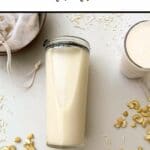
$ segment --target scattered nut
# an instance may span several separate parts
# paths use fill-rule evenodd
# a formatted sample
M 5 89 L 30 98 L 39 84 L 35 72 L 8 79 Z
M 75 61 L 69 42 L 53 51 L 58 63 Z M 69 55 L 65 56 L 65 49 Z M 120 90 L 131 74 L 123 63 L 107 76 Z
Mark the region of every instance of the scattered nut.
M 29 140 L 34 139 L 34 134 L 31 133 L 31 135 L 30 133 L 27 137 L 27 139 L 31 139 Z
M 35 149 L 34 138 L 34 134 L 30 134 L 26 137 L 28 138 L 25 140 L 24 148 L 26 148 L 26 150 L 35 150 L 36 148 Z
M 116 128 L 120 128 L 121 126 L 118 124 L 114 124 L 115 129 Z
M 35 150 L 34 142 L 29 140 L 27 140 L 24 145 L 24 149 L 25 148 L 28 150 Z
M 9 147 L 7 146 L 3 147 L 1 147 L 0 150 L 9 150 Z
M 145 140 L 150 141 L 150 135 L 145 135 Z
M 132 116 L 133 121 L 137 122 L 137 123 L 141 124 L 143 121 L 144 120 L 142 116 L 138 114 L 136 114 Z
M 36 150 L 34 142 L 34 134 L 29 134 L 27 137 L 27 138 L 24 143 L 24 150 Z M 9 146 L 0 147 L 0 150 L 17 150 L 17 149 L 15 145 L 7 145 Z M 22 141 L 20 137 L 16 137 L 14 141 L 16 143 L 20 143 Z
M 127 126 L 127 122 L 123 117 L 119 117 L 116 121 L 114 125 L 114 127 L 118 128 L 122 128 L 120 127 L 125 128 Z
M 127 117 L 128 116 L 128 112 L 126 111 L 124 111 L 123 114 L 124 117 Z
M 135 108 L 133 107 L 135 106 L 131 103 L 128 103 L 127 106 L 131 109 Z
M 138 150 L 143 150 L 143 148 L 144 147 L 140 146 L 139 145 Z
M 16 147 L 14 145 L 10 145 L 8 148 L 8 150 L 16 150 Z
M 148 135 L 150 135 L 150 129 L 148 129 L 147 132 Z
M 141 113 L 142 112 L 142 108 L 139 108 L 137 111 L 137 113 Z
M 139 110 L 138 109 L 140 108 L 140 104 L 137 100 L 133 100 L 129 102 L 127 106 L 131 109 Z
M 129 125 L 133 128 L 137 127 L 136 126 L 136 122 L 133 122 Z
M 25 144 L 30 144 L 32 142 L 28 139 L 26 139 L 25 142 Z
M 142 109 L 142 110 L 145 114 L 148 110 L 148 107 L 146 106 L 145 105 Z
M 20 143 L 21 142 L 21 138 L 20 137 L 16 137 L 14 141 L 16 143 Z
M 150 104 L 148 104 L 147 107 L 150 108 Z
M 137 126 L 137 123 L 141 125 L 141 127 L 145 128 L 149 125 L 150 126 L 150 104 L 148 104 L 144 106 L 141 107 L 139 101 L 137 100 L 133 100 L 129 101 L 127 105 L 128 107 L 136 112 L 133 116 L 132 114 L 132 121 L 130 125 L 133 129 L 134 128 Z M 119 128 L 125 128 L 127 126 L 127 122 L 124 117 L 130 116 L 129 115 L 128 111 L 124 111 L 122 114 L 122 117 L 119 117 L 116 121 L 114 125 L 114 127 Z M 150 128 L 147 131 L 145 136 L 144 139 L 150 142 Z M 138 150 L 142 150 L 144 149 L 140 146 L 139 145 Z
M 124 128 L 127 127 L 127 122 L 128 121 L 124 120 L 122 126 L 120 127 Z
M 145 128 L 147 126 L 148 122 L 147 118 L 146 120 L 145 118 L 142 123 L 142 127 Z
M 150 112 L 141 112 L 141 115 L 145 117 L 150 117 Z

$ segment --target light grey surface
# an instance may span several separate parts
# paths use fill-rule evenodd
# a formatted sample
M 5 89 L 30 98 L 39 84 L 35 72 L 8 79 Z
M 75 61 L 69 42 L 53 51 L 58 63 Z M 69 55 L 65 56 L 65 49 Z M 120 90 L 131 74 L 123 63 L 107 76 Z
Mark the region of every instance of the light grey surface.
M 126 109 L 126 104 L 130 99 L 135 98 L 139 99 L 144 105 L 146 102 L 144 95 L 139 85 L 136 81 L 126 79 L 125 77 L 120 74 L 119 68 L 120 60 L 123 50 L 123 41 L 125 34 L 131 25 L 139 21 L 150 18 L 150 14 L 82 14 L 82 21 L 80 25 L 75 24 L 73 18 L 79 14 L 48 14 L 46 23 L 38 38 L 29 46 L 24 50 L 12 57 L 13 64 L 12 66 L 13 70 L 10 76 L 6 73 L 6 57 L 1 56 L 0 61 L 0 95 L 4 96 L 6 100 L 5 109 L 0 117 L 4 118 L 8 123 L 8 127 L 6 129 L 7 140 L 6 144 L 11 142 L 15 136 L 20 136 L 25 138 L 27 134 L 32 132 L 35 134 L 37 150 L 46 150 L 46 124 L 45 115 L 46 111 L 45 108 L 46 104 L 45 95 L 45 74 L 44 59 L 45 51 L 42 45 L 43 41 L 48 38 L 49 39 L 61 35 L 75 35 L 84 38 L 90 42 L 91 46 L 91 54 L 90 58 L 91 60 L 89 82 L 87 126 L 87 138 L 85 146 L 83 150 L 101 149 L 106 150 L 109 148 L 104 145 L 104 135 L 108 135 L 112 142 L 111 149 L 119 150 L 122 142 L 122 136 L 125 136 L 125 149 L 137 149 L 138 145 L 142 145 L 147 150 L 150 144 L 143 140 L 145 131 L 140 127 L 133 129 L 129 128 L 118 130 L 114 129 L 113 124 L 114 120 Z M 31 70 L 33 66 L 40 58 L 43 62 L 43 65 L 37 74 L 35 82 L 32 88 L 28 90 L 23 89 L 23 80 L 26 79 L 25 74 Z M 91 18 L 91 22 L 88 22 L 89 18 Z M 6 143 L 0 143 L 1 146 Z M 20 145 L 19 149 L 22 149 Z

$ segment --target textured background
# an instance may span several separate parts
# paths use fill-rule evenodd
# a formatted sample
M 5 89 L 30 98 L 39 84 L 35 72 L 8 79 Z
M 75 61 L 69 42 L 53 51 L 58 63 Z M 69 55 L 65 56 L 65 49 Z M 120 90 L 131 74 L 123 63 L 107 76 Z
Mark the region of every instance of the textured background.
M 59 14 L 51 13 L 53 14 L 48 14 L 46 22 L 44 27 L 37 39 L 23 51 L 16 54 L 12 57 L 13 65 L 12 63 L 13 70 L 10 76 L 6 73 L 6 57 L 2 56 L 0 58 L 0 95 L 4 96 L 4 100 L 0 104 L 0 119 L 6 123 L 5 131 L 0 131 L 0 138 L 6 137 L 6 142 L 1 141 L 0 146 L 10 143 L 16 135 L 25 138 L 27 134 L 32 132 L 35 133 L 37 150 L 46 150 L 46 136 L 45 117 L 46 113 L 45 106 L 45 68 L 44 63 L 45 55 L 45 51 L 42 45 L 43 41 L 48 38 L 49 39 L 62 35 L 73 35 L 82 37 L 88 40 L 91 45 L 91 59 L 89 83 L 88 102 L 87 133 L 87 137 L 86 144 L 83 150 L 91 150 L 96 149 L 109 150 L 120 150 L 122 142 L 122 137 L 125 136 L 125 142 L 124 149 L 131 149 L 136 150 L 139 145 L 143 145 L 144 149 L 148 149 L 149 145 L 143 138 L 145 132 L 143 128 L 139 127 L 135 129 L 128 128 L 117 130 L 113 127 L 114 120 L 126 109 L 126 104 L 130 99 L 135 98 L 139 99 L 144 105 L 146 102 L 144 94 L 137 81 L 127 79 L 120 73 L 119 68 L 120 61 L 123 50 L 123 41 L 126 33 L 130 26 L 139 21 L 143 20 L 150 19 L 150 14 L 82 14 Z M 38 60 L 42 60 L 43 64 L 41 68 L 38 72 L 33 86 L 31 89 L 27 90 L 23 88 L 23 81 L 26 80 L 26 73 L 30 71 Z M 110 149 L 104 142 L 104 135 L 107 135 L 111 141 Z M 20 149 L 22 149 L 20 145 Z

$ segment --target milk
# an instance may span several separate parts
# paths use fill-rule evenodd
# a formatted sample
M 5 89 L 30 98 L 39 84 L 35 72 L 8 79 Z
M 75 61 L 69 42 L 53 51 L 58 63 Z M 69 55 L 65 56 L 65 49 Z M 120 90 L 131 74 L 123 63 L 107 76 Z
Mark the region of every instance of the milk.
M 137 78 L 145 76 L 150 70 L 150 21 L 143 21 L 133 26 L 129 31 L 126 37 L 125 42 L 125 52 L 122 58 L 121 69 L 122 73 L 128 77 L 131 78 Z
M 46 55 L 46 70 L 47 82 L 46 80 L 47 88 L 47 145 L 54 147 L 73 147 L 84 143 L 85 133 L 86 114 L 87 94 L 88 77 L 89 59 L 89 53 L 86 49 L 73 46 L 61 46 L 63 47 L 48 48 Z

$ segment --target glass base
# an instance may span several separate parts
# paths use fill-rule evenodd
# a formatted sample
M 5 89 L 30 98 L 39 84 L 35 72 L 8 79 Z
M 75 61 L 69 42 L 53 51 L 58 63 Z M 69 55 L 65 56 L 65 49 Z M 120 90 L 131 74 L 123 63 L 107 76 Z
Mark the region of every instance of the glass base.
M 81 147 L 83 145 L 59 145 L 51 144 L 47 143 L 47 146 L 52 148 L 63 149 L 77 148 Z

